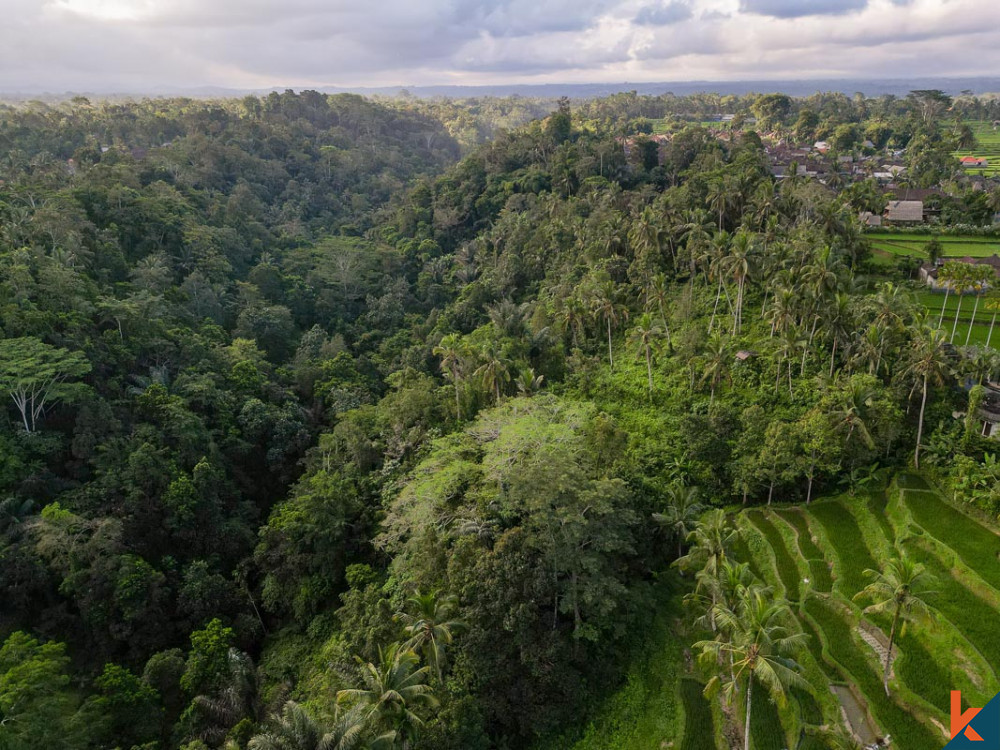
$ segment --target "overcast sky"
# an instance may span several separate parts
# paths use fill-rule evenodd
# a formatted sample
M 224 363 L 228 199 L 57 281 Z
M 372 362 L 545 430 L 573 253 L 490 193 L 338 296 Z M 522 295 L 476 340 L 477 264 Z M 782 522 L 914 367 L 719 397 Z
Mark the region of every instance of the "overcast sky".
M 171 86 L 270 87 L 716 80 L 944 76 L 988 76 L 1000 74 L 1000 0 L 0 0 L 0 91 L 138 91 Z

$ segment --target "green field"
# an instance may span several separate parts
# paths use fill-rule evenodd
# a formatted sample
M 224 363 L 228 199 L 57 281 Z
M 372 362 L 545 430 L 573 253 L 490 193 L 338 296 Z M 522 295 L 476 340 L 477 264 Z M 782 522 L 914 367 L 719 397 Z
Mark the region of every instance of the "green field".
M 808 507 L 760 508 L 742 512 L 737 517 L 743 535 L 733 554 L 749 562 L 759 576 L 786 592 L 800 627 L 811 639 L 799 659 L 812 691 L 794 691 L 783 708 L 764 699 L 756 705 L 751 724 L 751 744 L 754 750 L 809 749 L 826 748 L 820 728 L 842 723 L 839 700 L 830 690 L 831 683 L 849 687 L 865 708 L 872 728 L 895 737 L 894 745 L 909 750 L 935 750 L 944 745 L 950 689 L 962 689 L 971 705 L 983 705 L 1000 687 L 1000 633 L 994 626 L 1000 595 L 1000 536 L 970 516 L 961 513 L 917 477 L 904 474 L 886 491 L 866 496 L 845 496 L 817 501 Z M 880 665 L 874 651 L 859 635 L 859 621 L 868 619 L 868 628 L 888 629 L 883 618 L 867 618 L 853 597 L 866 583 L 864 572 L 886 558 L 896 544 L 925 564 L 933 576 L 932 617 L 906 626 L 898 638 L 891 697 L 882 690 Z M 674 725 L 681 734 L 670 735 L 670 720 L 645 721 L 640 714 L 616 733 L 595 735 L 576 745 L 559 745 L 573 750 L 668 746 L 717 750 L 722 747 L 718 707 L 700 696 L 703 676 L 674 664 L 688 675 L 676 675 L 661 686 L 679 702 L 682 715 Z M 647 709 L 662 712 L 663 704 L 654 699 Z
M 967 167 L 966 171 L 971 174 L 980 174 L 988 176 L 995 176 L 1000 175 L 1000 129 L 994 129 L 992 123 L 984 121 L 967 121 L 976 137 L 976 146 L 971 150 L 954 152 L 956 157 L 969 156 L 984 157 L 989 160 L 989 165 L 984 168 Z
M 823 582 L 804 595 L 797 611 L 804 631 L 815 639 L 802 661 L 817 696 L 825 695 L 830 681 L 849 683 L 863 696 L 872 720 L 881 732 L 893 735 L 903 748 L 939 748 L 945 736 L 932 720 L 945 723 L 949 690 L 961 688 L 988 700 L 998 686 L 996 671 L 1000 666 L 1000 637 L 992 626 L 1000 596 L 1000 536 L 967 515 L 961 514 L 930 489 L 902 489 L 874 497 L 846 497 L 814 503 L 810 508 L 750 511 L 748 520 L 771 541 L 779 522 L 794 530 L 798 543 L 790 546 L 784 539 L 769 552 L 751 544 L 746 548 L 767 578 L 788 581 L 796 569 L 816 570 L 816 559 L 832 560 L 833 594 L 822 593 Z M 935 577 L 932 622 L 909 625 L 900 637 L 891 699 L 880 688 L 881 671 L 872 649 L 859 638 L 857 624 L 862 615 L 852 596 L 867 582 L 863 572 L 890 554 L 894 539 L 900 539 L 904 549 L 925 562 Z M 798 726 L 784 717 L 785 729 L 797 733 L 817 718 L 813 710 L 812 721 L 801 719 Z M 887 628 L 877 619 L 870 624 Z
M 934 323 L 941 319 L 941 312 L 944 307 L 942 326 L 950 337 L 955 315 L 959 310 L 960 296 L 955 294 L 949 294 L 945 300 L 945 294 L 922 289 L 915 294 L 918 302 L 928 310 Z M 985 299 L 981 299 L 969 340 L 969 344 L 984 345 L 988 343 L 995 348 L 1000 347 L 1000 318 L 998 321 L 990 338 L 990 322 L 995 312 L 988 307 Z M 955 345 L 964 345 L 975 306 L 975 297 L 967 294 L 961 301 L 961 308 L 954 340 Z
M 865 234 L 876 254 L 900 257 L 906 256 L 927 259 L 925 247 L 933 237 L 930 233 L 912 234 L 899 234 L 879 232 Z M 987 257 L 994 254 L 1000 254 L 1000 239 L 995 238 L 964 236 L 938 236 L 937 238 L 943 248 L 944 257 Z

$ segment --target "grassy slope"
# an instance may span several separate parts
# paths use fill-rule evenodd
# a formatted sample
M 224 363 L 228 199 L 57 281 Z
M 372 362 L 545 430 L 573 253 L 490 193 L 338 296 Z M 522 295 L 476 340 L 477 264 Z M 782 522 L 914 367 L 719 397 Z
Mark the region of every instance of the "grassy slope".
M 813 693 L 793 694 L 783 708 L 762 699 L 753 718 L 752 739 L 756 750 L 784 747 L 789 739 L 808 736 L 807 728 L 838 721 L 839 708 L 828 689 L 830 682 L 851 683 L 861 692 L 877 724 L 908 750 L 937 750 L 944 738 L 931 720 L 947 724 L 947 698 L 951 688 L 967 691 L 972 702 L 988 700 L 1000 687 L 1000 636 L 993 625 L 1000 598 L 1000 537 L 971 517 L 960 513 L 923 484 L 903 479 L 898 483 L 910 489 L 818 501 L 808 507 L 755 509 L 742 513 L 743 536 L 733 551 L 781 593 L 787 590 L 800 627 L 812 638 L 799 660 Z M 635 660 L 625 685 L 609 698 L 579 740 L 545 744 L 545 750 L 597 750 L 653 748 L 670 741 L 690 750 L 714 750 L 719 732 L 720 711 L 700 697 L 703 676 L 686 674 L 682 648 L 695 637 L 675 635 L 677 608 L 662 614 L 644 656 Z M 887 699 L 881 687 L 881 668 L 872 650 L 856 634 L 861 608 L 852 598 L 867 582 L 864 570 L 878 565 L 896 544 L 923 561 L 935 578 L 934 618 L 905 626 L 899 638 L 892 696 Z M 802 740 L 801 750 L 824 747 L 816 738 Z M 709 732 L 685 733 L 691 724 L 710 725 Z M 808 570 L 809 584 L 800 578 Z

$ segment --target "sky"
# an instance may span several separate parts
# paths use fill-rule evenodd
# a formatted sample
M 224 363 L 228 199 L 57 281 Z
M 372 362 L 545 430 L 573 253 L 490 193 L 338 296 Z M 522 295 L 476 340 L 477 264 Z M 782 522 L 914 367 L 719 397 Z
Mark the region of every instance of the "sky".
M 274 87 L 373 86 L 706 81 L 993 76 L 1000 72 L 1000 0 L 0 0 L 0 91 L 52 91 L 138 92 L 168 87 L 218 87 L 256 90 Z

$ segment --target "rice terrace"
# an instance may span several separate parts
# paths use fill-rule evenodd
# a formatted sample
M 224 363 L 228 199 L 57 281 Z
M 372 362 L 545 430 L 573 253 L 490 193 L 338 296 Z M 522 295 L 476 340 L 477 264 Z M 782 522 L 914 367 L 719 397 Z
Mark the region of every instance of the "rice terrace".
M 805 652 L 797 658 L 809 687 L 792 689 L 783 707 L 763 697 L 755 708 L 750 730 L 753 750 L 837 750 L 851 737 L 868 745 L 881 742 L 907 750 L 933 750 L 947 743 L 949 690 L 961 690 L 967 705 L 982 706 L 1000 689 L 1000 635 L 994 626 L 1000 595 L 1000 539 L 995 530 L 953 506 L 920 475 L 904 472 L 883 487 L 825 498 L 804 506 L 775 506 L 739 511 L 734 515 L 739 534 L 731 553 L 787 601 L 796 619 L 791 627 L 807 636 Z M 575 750 L 634 749 L 656 747 L 663 736 L 682 737 L 674 746 L 690 750 L 716 750 L 728 746 L 720 704 L 703 696 L 704 682 L 689 676 L 679 677 L 691 655 L 677 652 L 653 661 L 651 669 L 636 671 L 581 742 L 557 746 Z M 865 572 L 899 551 L 924 565 L 932 583 L 927 616 L 914 618 L 897 630 L 887 696 L 882 683 L 882 669 L 892 617 L 863 614 L 865 604 L 856 598 L 867 582 Z M 671 696 L 675 695 L 679 710 L 672 711 Z M 602 724 L 615 715 L 614 727 Z

